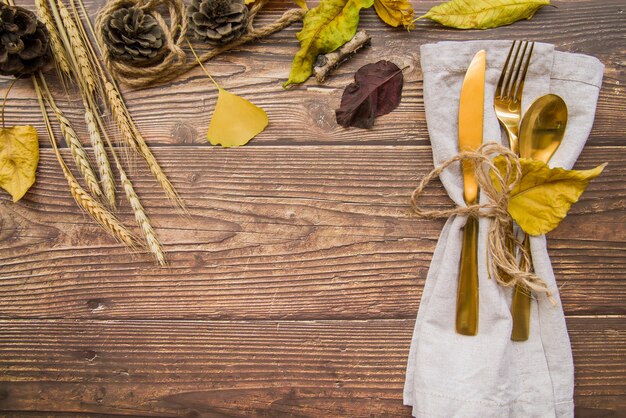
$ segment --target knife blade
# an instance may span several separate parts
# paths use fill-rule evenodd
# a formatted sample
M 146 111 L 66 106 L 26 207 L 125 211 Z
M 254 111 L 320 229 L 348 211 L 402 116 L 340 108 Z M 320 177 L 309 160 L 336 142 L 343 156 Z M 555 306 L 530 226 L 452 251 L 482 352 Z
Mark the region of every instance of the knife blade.
M 459 334 L 474 336 L 478 331 L 478 273 L 477 252 L 478 220 L 473 217 L 469 217 L 463 229 L 463 236 L 457 295 L 456 330 Z M 476 151 L 483 143 L 483 122 L 486 51 L 480 50 L 473 58 L 466 72 L 461 91 L 459 113 L 458 138 L 460 151 Z M 464 200 L 467 205 L 477 204 L 479 188 L 474 172 L 474 162 L 463 160 L 462 165 L 464 188 Z

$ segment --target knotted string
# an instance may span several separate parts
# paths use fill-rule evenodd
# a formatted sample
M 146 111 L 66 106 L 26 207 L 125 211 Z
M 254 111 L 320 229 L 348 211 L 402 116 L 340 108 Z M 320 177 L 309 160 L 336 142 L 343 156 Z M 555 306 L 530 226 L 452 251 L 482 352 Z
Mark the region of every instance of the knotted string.
M 102 58 L 104 63 L 117 80 L 131 87 L 137 88 L 166 82 L 184 74 L 198 65 L 198 61 L 194 60 L 187 62 L 183 47 L 186 42 L 186 36 L 188 25 L 185 6 L 182 0 L 109 0 L 100 11 L 96 23 L 96 36 L 102 50 Z M 140 65 L 117 60 L 108 52 L 102 30 L 105 17 L 122 7 L 136 7 L 142 9 L 143 13 L 153 15 L 165 35 L 165 49 L 164 58 L 158 62 L 151 65 Z M 199 57 L 200 63 L 211 59 L 220 54 L 238 47 L 250 41 L 264 37 L 283 29 L 297 21 L 302 20 L 306 11 L 300 8 L 289 9 L 277 20 L 258 29 L 253 28 L 253 22 L 256 15 L 269 0 L 257 0 L 250 9 L 248 16 L 248 26 L 245 34 L 229 43 L 216 47 L 212 47 Z M 169 25 L 161 11 L 167 9 Z
M 522 170 L 519 158 L 508 149 L 494 142 L 483 144 L 477 151 L 463 151 L 432 170 L 428 175 L 424 177 L 412 194 L 411 202 L 414 213 L 419 217 L 431 219 L 446 218 L 452 216 L 485 217 L 491 219 L 487 237 L 487 265 L 489 277 L 494 278 L 497 283 L 505 287 L 513 287 L 519 284 L 536 292 L 544 292 L 553 303 L 557 303 L 552 297 L 545 282 L 531 271 L 531 257 L 513 231 L 513 220 L 508 212 L 509 196 L 521 179 Z M 428 184 L 450 166 L 461 161 L 472 162 L 477 182 L 487 199 L 487 203 L 474 204 L 465 207 L 459 206 L 449 209 L 427 210 L 421 207 L 418 201 Z M 505 166 L 502 172 L 494 165 L 491 157 L 498 154 L 504 156 Z M 521 254 L 522 262 L 518 262 L 517 251 Z M 514 244 L 513 252 L 509 247 L 509 242 Z M 490 178 L 493 174 L 495 182 Z

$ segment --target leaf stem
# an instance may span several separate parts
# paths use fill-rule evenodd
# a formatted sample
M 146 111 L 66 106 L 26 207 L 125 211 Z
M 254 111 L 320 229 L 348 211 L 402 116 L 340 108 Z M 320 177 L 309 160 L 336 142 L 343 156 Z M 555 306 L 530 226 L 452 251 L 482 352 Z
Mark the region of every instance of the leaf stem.
M 19 78 L 19 77 L 13 80 L 9 86 L 4 96 L 2 104 L 1 114 L 2 128 L 5 128 L 5 107 L 8 95 L 12 88 Z
M 188 39 L 186 39 L 186 41 L 192 53 L 196 59 L 198 63 L 204 72 L 220 91 L 222 89 L 218 83 L 217 83 L 204 66 Z

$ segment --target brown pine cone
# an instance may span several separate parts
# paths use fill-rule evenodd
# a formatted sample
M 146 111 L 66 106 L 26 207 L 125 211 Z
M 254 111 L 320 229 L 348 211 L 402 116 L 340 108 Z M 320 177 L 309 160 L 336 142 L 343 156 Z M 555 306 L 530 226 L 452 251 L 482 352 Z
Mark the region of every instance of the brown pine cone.
M 117 10 L 105 18 L 102 27 L 103 37 L 110 54 L 115 59 L 141 65 L 150 65 L 163 57 L 165 50 L 165 36 L 161 27 L 152 15 L 144 13 L 142 9 L 135 7 L 125 7 Z
M 201 41 L 214 45 L 226 44 L 240 37 L 247 30 L 248 9 L 243 0 L 192 0 L 187 12 L 190 31 L 195 38 Z
M 43 68 L 50 59 L 49 46 L 49 34 L 42 22 L 38 21 L 34 13 L 19 6 L 9 6 L 0 2 L 0 74 L 17 76 L 31 74 Z

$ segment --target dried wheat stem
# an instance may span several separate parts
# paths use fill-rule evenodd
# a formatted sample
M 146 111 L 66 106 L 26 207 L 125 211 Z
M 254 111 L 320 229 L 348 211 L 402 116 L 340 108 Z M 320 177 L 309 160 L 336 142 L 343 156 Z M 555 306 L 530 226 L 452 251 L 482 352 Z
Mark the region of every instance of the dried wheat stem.
M 87 154 L 78 136 L 70 122 L 64 115 L 60 108 L 56 104 L 48 87 L 44 77 L 40 74 L 41 81 L 46 100 L 50 105 L 60 125 L 61 132 L 67 143 L 78 168 L 83 176 L 90 191 L 97 196 L 102 196 L 102 192 L 97 179 L 89 161 Z
M 89 58 L 88 50 L 84 43 L 79 30 L 70 13 L 61 0 L 57 1 L 59 13 L 67 34 L 68 39 L 71 45 L 66 47 L 73 49 L 77 66 L 81 76 L 79 81 L 91 94 L 95 94 L 98 86 L 92 64 Z
M 44 24 L 48 31 L 50 36 L 51 48 L 55 61 L 62 73 L 69 77 L 71 72 L 71 67 L 69 58 L 63 44 L 61 37 L 57 28 L 54 23 L 54 20 L 46 0 L 35 0 L 35 5 L 40 19 Z
M 95 159 L 97 164 L 103 191 L 110 208 L 115 208 L 115 184 L 112 171 L 111 169 L 102 138 L 100 135 L 93 112 L 89 107 L 89 106 L 85 101 L 85 119 L 89 134 L 90 139 L 94 150 Z
M 130 248 L 136 248 L 137 241 L 133 234 L 111 213 L 103 206 L 87 193 L 80 185 L 65 162 L 57 146 L 53 131 L 45 107 L 43 95 L 36 78 L 33 75 L 32 80 L 36 90 L 39 103 L 50 140 L 61 168 L 70 188 L 70 191 L 77 204 L 84 210 L 118 241 L 126 245 Z
M 105 79 L 104 86 L 105 93 L 110 110 L 113 117 L 121 132 L 122 138 L 126 144 L 130 145 L 133 149 L 137 150 L 137 144 L 135 138 L 134 127 L 133 129 L 134 124 L 128 111 L 116 87 L 112 83 Z
M 147 163 L 152 173 L 170 200 L 177 204 L 179 207 L 184 208 L 184 204 L 175 189 L 158 163 L 147 144 L 145 140 L 134 123 L 115 85 L 108 81 L 105 81 L 105 90 L 112 114 L 121 131 L 124 141 L 140 153 Z
M 158 263 L 162 266 L 166 265 L 165 255 L 161 245 L 138 197 L 131 182 L 126 175 L 121 166 L 119 166 L 121 182 L 128 200 L 132 208 L 137 222 L 146 240 L 147 246 L 150 251 L 153 255 Z
M 102 192 L 96 176 L 92 168 L 85 150 L 77 134 L 68 119 L 62 114 L 58 108 L 56 109 L 53 108 L 54 112 L 60 125 L 61 131 L 69 147 L 76 164 L 84 178 L 89 189 L 95 196 L 102 196 Z

